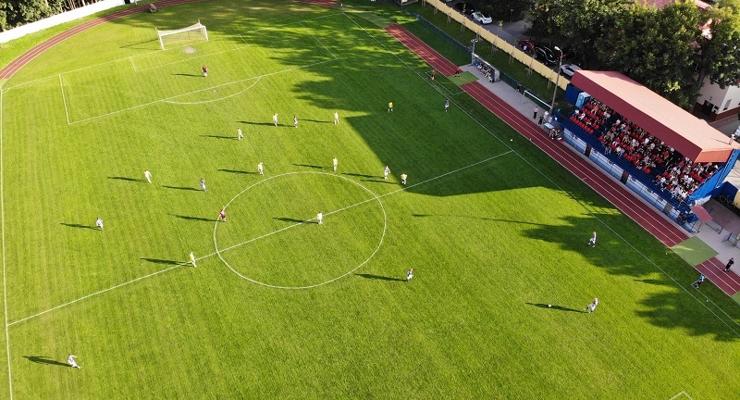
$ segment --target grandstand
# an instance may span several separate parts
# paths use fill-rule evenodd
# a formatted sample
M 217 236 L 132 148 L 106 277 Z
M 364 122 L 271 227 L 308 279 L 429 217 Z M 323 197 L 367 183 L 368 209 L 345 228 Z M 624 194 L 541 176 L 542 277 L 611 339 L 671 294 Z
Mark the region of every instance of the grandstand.
M 680 223 L 690 223 L 696 219 L 691 210 L 692 206 L 706 202 L 716 191 L 733 168 L 740 152 L 740 147 L 711 126 L 621 73 L 610 71 L 577 71 L 566 92 L 566 99 L 576 107 L 573 111 L 558 117 L 558 123 L 564 126 L 566 141 L 650 203 Z

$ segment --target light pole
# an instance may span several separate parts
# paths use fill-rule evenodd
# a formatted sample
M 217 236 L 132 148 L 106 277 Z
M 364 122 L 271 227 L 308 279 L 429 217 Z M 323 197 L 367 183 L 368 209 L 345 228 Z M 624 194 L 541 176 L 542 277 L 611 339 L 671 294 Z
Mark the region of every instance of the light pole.
M 559 60 L 556 80 L 549 112 L 552 117 L 554 109 L 554 108 L 557 91 L 559 82 L 560 73 L 561 65 L 562 67 L 563 54 L 562 50 L 557 46 L 555 46 L 554 49 L 559 52 Z

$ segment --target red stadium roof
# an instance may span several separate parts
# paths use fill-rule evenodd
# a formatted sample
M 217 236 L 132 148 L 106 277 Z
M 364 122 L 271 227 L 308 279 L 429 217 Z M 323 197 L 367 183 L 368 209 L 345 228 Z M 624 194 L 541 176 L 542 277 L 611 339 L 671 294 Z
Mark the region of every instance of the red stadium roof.
M 726 162 L 734 148 L 740 148 L 736 143 L 730 144 L 730 139 L 722 133 L 710 126 L 707 122 L 696 117 L 649 89 L 619 72 L 611 71 L 594 71 L 580 70 L 575 73 L 570 83 L 589 94 L 664 142 L 695 162 Z

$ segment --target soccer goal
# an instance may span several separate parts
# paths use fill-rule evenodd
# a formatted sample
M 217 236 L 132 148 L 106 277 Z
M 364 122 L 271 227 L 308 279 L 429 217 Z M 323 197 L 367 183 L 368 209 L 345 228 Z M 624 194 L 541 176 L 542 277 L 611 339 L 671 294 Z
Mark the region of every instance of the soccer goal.
M 208 40 L 207 28 L 199 20 L 197 23 L 184 28 L 172 30 L 162 30 L 156 29 L 157 34 L 161 49 L 165 50 L 165 41 L 176 41 L 202 39 Z

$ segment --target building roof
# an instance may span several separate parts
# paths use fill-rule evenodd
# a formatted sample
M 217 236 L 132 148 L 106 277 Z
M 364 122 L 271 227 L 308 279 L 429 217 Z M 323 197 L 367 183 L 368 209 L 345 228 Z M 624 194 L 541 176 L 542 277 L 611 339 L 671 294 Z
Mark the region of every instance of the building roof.
M 571 84 L 602 102 L 627 119 L 635 123 L 650 134 L 661 140 L 695 162 L 726 162 L 732 153 L 733 148 L 740 148 L 737 143 L 730 144 L 730 139 L 705 121 L 698 118 L 642 85 L 621 73 L 614 71 L 600 71 L 578 70 L 571 80 Z

